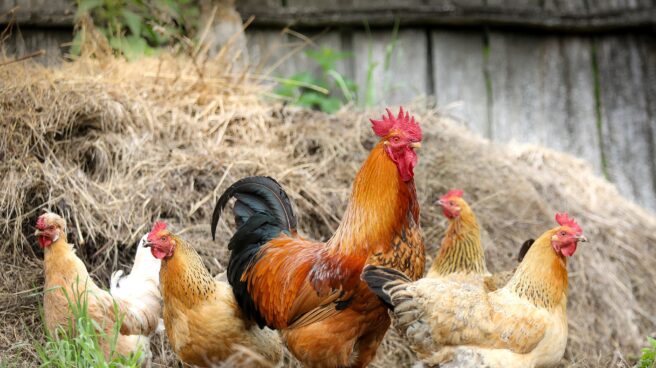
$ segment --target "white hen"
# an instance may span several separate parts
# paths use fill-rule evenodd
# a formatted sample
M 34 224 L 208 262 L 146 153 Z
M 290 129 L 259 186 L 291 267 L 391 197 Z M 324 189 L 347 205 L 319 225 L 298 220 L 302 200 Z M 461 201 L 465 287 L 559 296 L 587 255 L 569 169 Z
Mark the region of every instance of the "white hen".
M 118 270 L 112 273 L 110 280 L 110 295 L 129 300 L 136 303 L 155 297 L 159 298 L 158 309 L 155 313 L 160 316 L 158 326 L 156 332 L 163 332 L 164 326 L 161 316 L 161 294 L 159 288 L 159 274 L 161 261 L 152 256 L 151 251 L 143 246 L 146 242 L 147 234 L 140 239 L 137 249 L 133 265 L 129 274 L 124 276 L 123 270 Z M 149 347 L 149 337 L 145 336 L 139 338 L 144 347 Z M 146 359 L 150 359 L 150 352 L 148 348 L 144 352 Z M 148 300 L 148 305 L 153 306 L 152 300 Z

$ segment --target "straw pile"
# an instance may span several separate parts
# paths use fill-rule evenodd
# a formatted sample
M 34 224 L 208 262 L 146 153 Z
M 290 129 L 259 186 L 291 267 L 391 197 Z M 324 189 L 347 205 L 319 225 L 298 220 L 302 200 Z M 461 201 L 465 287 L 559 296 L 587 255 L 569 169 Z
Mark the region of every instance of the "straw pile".
M 301 232 L 316 239 L 327 239 L 339 223 L 354 176 L 374 142 L 367 118 L 382 114 L 382 107 L 368 113 L 345 109 L 333 116 L 297 109 L 262 99 L 267 90 L 256 76 L 230 70 L 228 63 L 216 59 L 205 63 L 167 56 L 130 63 L 109 58 L 83 59 L 52 70 L 28 63 L 17 63 L 0 67 L 0 310 L 0 361 L 37 363 L 33 344 L 42 338 L 38 306 L 42 281 L 42 253 L 31 234 L 36 217 L 46 208 L 66 216 L 70 227 L 69 239 L 98 281 L 105 286 L 112 269 L 129 267 L 137 241 L 156 218 L 165 219 L 197 248 L 212 272 L 220 272 L 227 258 L 228 227 L 222 224 L 216 244 L 209 237 L 209 220 L 216 197 L 233 181 L 246 175 L 266 174 L 277 178 L 286 188 L 298 213 Z M 536 147 L 498 146 L 475 136 L 456 123 L 431 110 L 416 106 L 409 108 L 421 122 L 425 136 L 416 178 L 422 210 L 422 223 L 431 260 L 446 224 L 432 202 L 449 188 L 462 188 L 481 221 L 491 271 L 513 267 L 518 244 L 554 226 L 553 213 L 568 210 L 580 223 L 591 242 L 581 246 L 570 262 L 570 336 L 565 365 L 586 366 L 616 365 L 636 353 L 647 335 L 656 332 L 656 217 L 623 198 L 612 185 L 594 175 L 587 165 L 573 157 Z M 409 366 L 415 357 L 394 333 L 390 332 L 374 363 L 376 367 Z M 175 360 L 163 337 L 155 342 L 156 362 L 171 366 Z

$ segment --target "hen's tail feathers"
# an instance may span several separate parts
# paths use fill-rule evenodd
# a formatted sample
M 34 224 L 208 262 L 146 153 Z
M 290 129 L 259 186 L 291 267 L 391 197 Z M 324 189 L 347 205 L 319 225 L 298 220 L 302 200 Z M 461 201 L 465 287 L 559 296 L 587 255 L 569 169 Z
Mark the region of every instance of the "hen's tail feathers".
M 528 252 L 532 245 L 535 241 L 534 239 L 527 239 L 522 245 L 518 254 L 517 259 L 519 263 L 521 263 L 527 252 Z
M 371 291 L 379 297 L 387 307 L 393 310 L 401 302 L 406 298 L 400 293 L 404 290 L 407 284 L 413 281 L 400 271 L 395 269 L 371 265 L 367 265 L 363 270 L 361 277 L 367 284 Z
M 211 228 L 213 240 L 215 237 L 215 231 L 222 211 L 232 197 L 236 199 L 233 210 L 237 230 L 233 235 L 228 245 L 231 252 L 227 270 L 227 278 L 232 288 L 236 299 L 243 312 L 261 327 L 265 325 L 265 321 L 257 309 L 253 300 L 247 291 L 247 283 L 241 279 L 249 266 L 257 262 L 256 258 L 261 247 L 272 239 L 284 232 L 290 235 L 295 231 L 296 221 L 289 198 L 279 184 L 273 178 L 257 176 L 245 178 L 236 182 L 227 189 L 218 200 L 212 217 Z
M 110 279 L 110 293 L 113 294 L 115 293 L 119 286 L 119 281 L 122 277 L 124 272 L 122 271 L 124 270 L 117 270 L 112 273 Z

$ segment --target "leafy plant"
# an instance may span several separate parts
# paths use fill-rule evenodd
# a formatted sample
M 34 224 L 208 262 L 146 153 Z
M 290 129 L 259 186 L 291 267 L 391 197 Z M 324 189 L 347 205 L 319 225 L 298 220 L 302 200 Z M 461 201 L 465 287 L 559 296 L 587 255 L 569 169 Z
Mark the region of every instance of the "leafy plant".
M 656 368 L 656 339 L 649 337 L 647 337 L 650 346 L 642 349 L 642 355 L 640 359 L 636 365 L 636 368 Z
M 123 55 L 130 60 L 146 55 L 157 53 L 157 49 L 163 46 L 179 44 L 193 34 L 197 26 L 199 14 L 198 6 L 191 0 L 77 0 L 78 6 L 76 18 L 90 16 L 96 27 L 107 39 L 111 48 L 118 54 Z M 83 37 L 83 33 L 77 32 L 70 54 L 79 55 Z
M 357 84 L 341 74 L 336 69 L 336 63 L 351 56 L 350 53 L 336 51 L 329 48 L 323 48 L 319 50 L 308 50 L 304 53 L 320 66 L 321 72 L 320 76 L 315 76 L 308 72 L 302 72 L 280 80 L 280 84 L 275 91 L 277 95 L 285 97 L 295 104 L 301 106 L 315 109 L 334 114 L 342 105 L 356 100 Z
M 330 113 L 336 112 L 343 104 L 354 103 L 360 106 L 373 106 L 376 102 L 376 90 L 388 91 L 394 87 L 388 79 L 382 81 L 382 86 L 376 85 L 374 75 L 377 68 L 382 65 L 384 72 L 389 71 L 393 54 L 397 44 L 400 22 L 397 17 L 392 30 L 391 41 L 385 48 L 384 60 L 374 60 L 371 31 L 367 22 L 364 23 L 365 29 L 370 39 L 367 56 L 367 69 L 364 90 L 360 99 L 357 94 L 359 87 L 354 81 L 336 71 L 335 66 L 338 61 L 352 57 L 351 53 L 335 51 L 329 48 L 323 48 L 319 50 L 309 50 L 304 53 L 319 65 L 321 70 L 321 75 L 315 76 L 308 72 L 302 72 L 280 80 L 280 86 L 274 91 L 277 95 L 285 97 L 293 103 L 300 106 L 321 110 Z
M 42 367 L 72 368 L 77 367 L 105 367 L 109 368 L 128 367 L 140 367 L 141 350 L 127 358 L 118 354 L 115 350 L 122 320 L 121 316 L 113 327 L 109 336 L 98 323 L 91 318 L 88 312 L 88 292 L 80 291 L 75 285 L 72 298 L 63 290 L 49 290 L 45 292 L 63 292 L 68 302 L 70 312 L 72 317 L 66 327 L 60 327 L 51 334 L 44 324 L 45 340 L 44 344 L 36 343 L 36 348 Z M 100 341 L 105 341 L 109 346 L 109 359 L 106 358 Z M 118 314 L 118 307 L 115 303 L 113 312 Z

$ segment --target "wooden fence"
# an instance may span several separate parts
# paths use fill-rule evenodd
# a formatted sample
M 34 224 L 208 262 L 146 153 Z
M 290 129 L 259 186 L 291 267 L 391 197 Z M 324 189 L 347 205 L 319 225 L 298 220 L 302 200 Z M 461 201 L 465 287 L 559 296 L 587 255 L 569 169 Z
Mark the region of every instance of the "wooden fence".
M 498 142 L 534 143 L 571 153 L 590 162 L 597 172 L 617 184 L 620 191 L 643 206 L 656 210 L 656 31 L 656 0 L 452 0 L 365 1 L 361 0 L 342 0 L 327 2 L 308 0 L 237 0 L 237 8 L 244 19 L 255 16 L 255 20 L 247 32 L 250 61 L 269 67 L 277 66 L 273 74 L 290 76 L 300 71 L 319 73 L 319 67 L 298 48 L 306 43 L 292 32 L 280 32 L 287 25 L 313 40 L 309 48 L 325 47 L 350 53 L 352 57 L 339 61 L 336 70 L 360 85 L 359 99 L 363 100 L 369 72 L 374 83 L 373 104 L 396 105 L 422 96 L 481 135 Z M 62 33 L 45 32 L 40 28 L 29 28 L 33 42 L 61 43 Z M 67 23 L 53 11 L 49 16 L 60 26 Z M 395 20 L 400 20 L 401 27 L 394 39 L 392 30 Z M 28 52 L 31 47 L 14 47 L 15 53 Z M 34 2 L 40 0 L 4 0 Z M 67 5 L 66 0 L 55 0 Z

